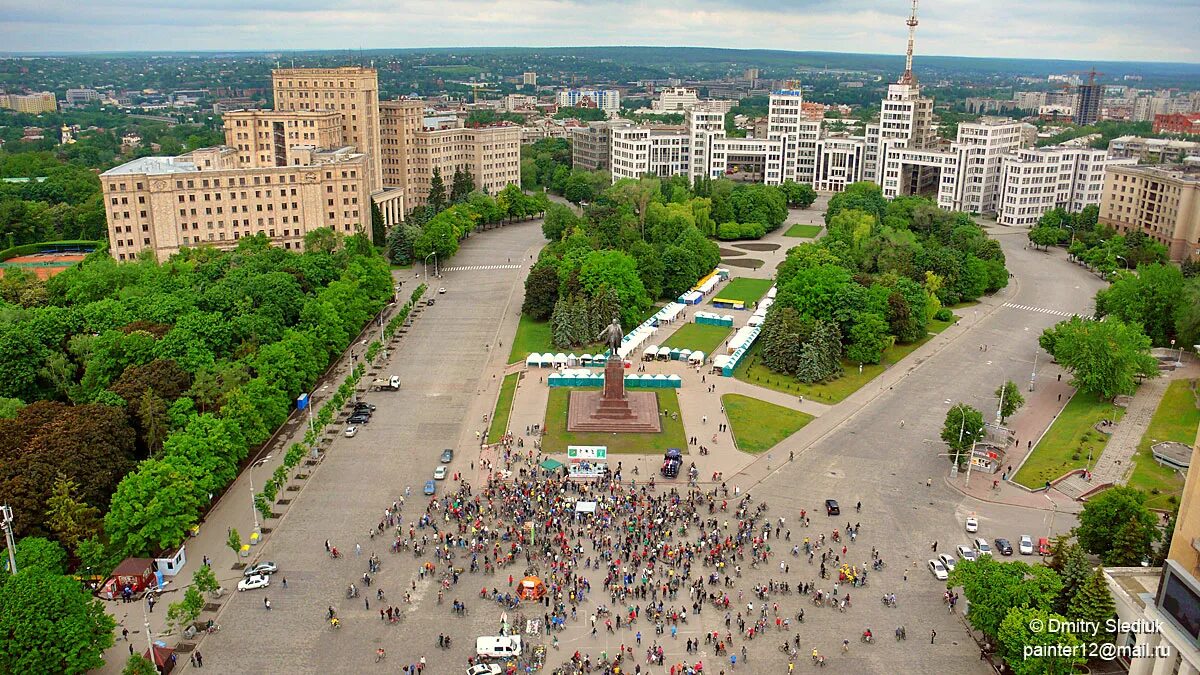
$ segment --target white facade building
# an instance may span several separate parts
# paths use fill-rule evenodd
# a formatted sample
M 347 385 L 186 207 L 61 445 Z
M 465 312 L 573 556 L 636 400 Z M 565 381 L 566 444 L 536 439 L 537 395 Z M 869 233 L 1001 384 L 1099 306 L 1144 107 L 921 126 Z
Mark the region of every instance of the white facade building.
M 697 91 L 691 88 L 679 87 L 669 87 L 660 91 L 658 99 L 652 102 L 651 108 L 656 112 L 681 112 L 695 107 L 700 101 Z
M 689 135 L 683 128 L 670 128 L 654 129 L 646 127 L 625 126 L 613 128 L 611 132 L 611 174 L 614 181 L 624 178 L 636 179 L 648 174 L 664 177 L 689 174 Z
M 816 146 L 817 162 L 815 168 L 812 185 L 817 191 L 842 192 L 848 184 L 862 180 L 866 147 L 865 140 L 861 137 L 839 136 L 829 136 L 818 140 Z
M 1002 175 L 1002 190 L 997 222 L 1006 226 L 1034 226 L 1045 213 L 1055 208 L 1062 208 L 1076 213 L 1089 205 L 1099 205 L 1106 173 L 1109 166 L 1137 164 L 1136 158 L 1112 158 L 1105 150 L 1071 147 L 1053 146 L 1049 147 L 1022 149 L 1004 159 Z
M 557 92 L 556 101 L 559 106 L 568 107 L 594 107 L 612 113 L 618 112 L 620 108 L 620 95 L 618 90 L 587 89 L 566 89 Z

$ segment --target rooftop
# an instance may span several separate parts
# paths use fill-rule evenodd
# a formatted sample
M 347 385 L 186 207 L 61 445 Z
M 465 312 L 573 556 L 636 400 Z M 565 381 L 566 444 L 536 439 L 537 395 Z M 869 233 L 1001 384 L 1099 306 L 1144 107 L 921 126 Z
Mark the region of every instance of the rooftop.
M 199 170 L 188 156 L 173 157 L 169 156 L 157 156 L 155 157 L 144 157 L 136 159 L 103 172 L 100 176 L 109 176 L 134 174 L 157 175 L 197 172 Z
M 1184 181 L 1191 183 L 1200 184 L 1200 165 L 1188 164 L 1181 164 L 1177 165 L 1161 165 L 1157 166 L 1135 165 L 1112 167 L 1116 170 L 1124 172 L 1143 174 L 1151 177 Z

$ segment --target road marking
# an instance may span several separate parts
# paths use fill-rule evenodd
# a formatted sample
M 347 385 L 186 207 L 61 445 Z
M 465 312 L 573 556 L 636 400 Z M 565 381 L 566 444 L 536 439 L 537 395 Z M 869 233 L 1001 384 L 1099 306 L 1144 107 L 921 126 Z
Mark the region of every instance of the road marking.
M 493 270 L 510 269 L 519 269 L 523 266 L 519 264 L 495 264 L 493 265 L 470 265 L 442 267 L 441 271 L 445 272 L 460 271 Z
M 1073 313 L 1020 304 L 1010 303 L 1004 303 L 1003 307 L 1025 311 L 1041 313 L 1069 318 L 1077 315 Z

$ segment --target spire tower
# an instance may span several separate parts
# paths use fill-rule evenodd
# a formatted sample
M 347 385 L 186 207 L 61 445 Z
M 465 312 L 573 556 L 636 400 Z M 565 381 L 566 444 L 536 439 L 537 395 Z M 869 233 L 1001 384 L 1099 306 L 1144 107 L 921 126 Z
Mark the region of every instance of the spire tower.
M 908 28 L 908 37 L 905 68 L 904 72 L 898 82 L 901 84 L 916 84 L 916 79 L 912 72 L 915 32 L 918 22 L 917 16 L 918 0 L 912 0 L 912 4 L 910 17 L 905 21 Z

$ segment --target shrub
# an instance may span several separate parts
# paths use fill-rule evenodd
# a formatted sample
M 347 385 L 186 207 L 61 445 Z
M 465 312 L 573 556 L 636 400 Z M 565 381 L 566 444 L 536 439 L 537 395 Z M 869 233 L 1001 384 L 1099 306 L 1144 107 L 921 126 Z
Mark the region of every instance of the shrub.
M 739 223 L 737 222 L 728 222 L 718 225 L 717 230 L 717 238 L 721 240 L 758 239 L 766 234 L 767 230 L 766 224 L 754 222 Z
M 941 308 L 935 313 L 934 318 L 939 321 L 947 322 L 952 320 L 954 315 L 953 315 L 952 311 L 947 308 Z

